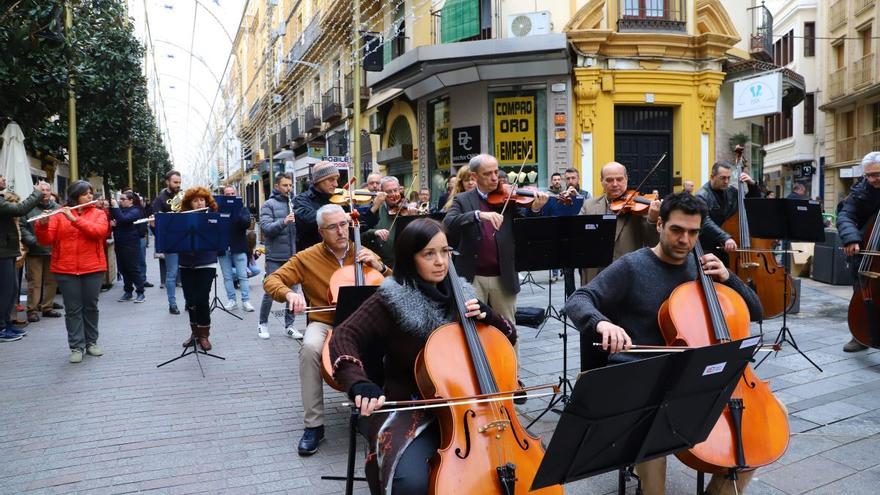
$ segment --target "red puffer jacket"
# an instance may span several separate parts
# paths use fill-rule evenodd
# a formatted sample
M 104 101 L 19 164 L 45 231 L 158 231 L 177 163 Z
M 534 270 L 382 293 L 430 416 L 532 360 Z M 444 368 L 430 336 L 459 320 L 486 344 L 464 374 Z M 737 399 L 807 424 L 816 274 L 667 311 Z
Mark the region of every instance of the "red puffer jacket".
M 80 210 L 73 210 L 72 213 L 77 220 L 73 223 L 63 214 L 57 214 L 50 217 L 47 226 L 37 220 L 35 230 L 39 244 L 53 246 L 50 266 L 52 273 L 79 275 L 107 271 L 104 245 L 110 229 L 106 213 L 92 206 L 88 206 Z

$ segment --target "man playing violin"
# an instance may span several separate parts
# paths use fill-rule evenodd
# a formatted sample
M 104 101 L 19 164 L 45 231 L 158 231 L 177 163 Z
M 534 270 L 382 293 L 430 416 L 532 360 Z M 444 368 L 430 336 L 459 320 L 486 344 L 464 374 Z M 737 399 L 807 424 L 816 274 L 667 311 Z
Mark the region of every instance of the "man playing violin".
M 632 345 L 665 345 L 657 319 L 660 306 L 680 284 L 694 280 L 697 275 L 697 266 L 691 252 L 697 241 L 702 221 L 707 214 L 705 204 L 688 194 L 683 192 L 667 196 L 662 203 L 655 228 L 659 236 L 659 242 L 652 248 L 645 247 L 621 256 L 586 285 L 577 290 L 566 302 L 565 311 L 582 335 L 582 341 L 600 341 L 603 349 L 609 352 L 608 363 L 618 363 L 633 360 L 633 355 L 624 352 Z M 703 271 L 714 280 L 731 288 L 741 295 L 748 306 L 751 321 L 761 318 L 762 308 L 756 294 L 743 282 L 726 268 L 715 254 L 705 254 L 701 260 Z M 644 495 L 664 495 L 665 489 L 666 459 L 662 457 L 636 465 L 636 473 L 640 477 Z M 733 485 L 724 476 L 714 475 L 706 493 L 713 494 L 734 494 Z M 742 492 L 755 471 L 740 473 L 737 482 L 738 494 Z M 599 367 L 602 363 L 592 363 L 591 368 Z
M 390 230 L 398 213 L 406 215 L 410 213 L 400 192 L 400 187 L 398 179 L 392 176 L 386 176 L 381 179 L 380 186 L 383 199 L 376 212 L 377 220 L 373 226 L 362 235 L 363 243 L 379 254 L 385 264 L 394 267 L 394 262 L 393 250 L 394 246 L 394 233 Z
M 656 224 L 660 209 L 660 200 L 653 200 L 646 215 L 636 215 L 625 210 L 619 213 L 617 219 L 613 256 L 615 260 L 625 254 L 647 246 L 653 245 L 657 240 Z M 628 175 L 625 166 L 617 162 L 610 162 L 603 166 L 600 172 L 600 178 L 604 194 L 598 197 L 585 200 L 579 215 L 597 215 L 612 214 L 612 203 L 622 197 L 628 191 Z M 584 286 L 597 275 L 601 269 L 593 268 L 581 269 L 581 282 Z
M 714 253 L 727 264 L 728 258 L 726 253 L 735 251 L 738 247 L 736 241 L 726 232 L 721 227 L 725 221 L 738 212 L 738 190 L 735 183 L 731 185 L 733 165 L 725 162 L 717 162 L 713 165 L 709 181 L 697 191 L 696 196 L 704 202 L 708 209 L 708 215 L 705 220 L 700 237 L 700 241 L 704 251 Z M 747 173 L 743 172 L 738 179 L 748 185 L 748 192 L 746 197 L 755 198 L 761 197 L 760 189 L 755 182 Z
M 519 277 L 514 266 L 515 251 L 513 231 L 513 220 L 526 215 L 525 211 L 512 204 L 503 209 L 503 214 L 492 207 L 487 201 L 489 193 L 496 191 L 499 185 L 499 171 L 497 159 L 490 154 L 480 154 L 470 160 L 468 167 L 477 184 L 474 189 L 456 195 L 443 221 L 449 232 L 450 243 L 456 246 L 460 255 L 454 260 L 458 274 L 474 285 L 478 299 L 485 302 L 508 321 L 515 322 L 516 297 L 520 289 Z M 531 213 L 537 216 L 550 197 L 545 192 L 536 192 L 534 201 L 531 205 Z
M 328 306 L 329 282 L 334 272 L 340 267 L 354 264 L 355 260 L 365 263 L 385 275 L 392 273 L 375 253 L 363 247 L 355 256 L 353 242 L 349 240 L 350 217 L 339 205 L 328 204 L 318 209 L 315 216 L 322 242 L 296 253 L 281 267 L 265 278 L 263 285 L 265 292 L 278 302 L 286 302 L 290 310 L 301 314 L 306 308 L 307 302 L 314 306 Z M 333 312 L 316 312 L 309 315 L 309 322 L 305 331 L 299 355 L 301 396 L 303 401 L 305 430 L 298 446 L 299 454 L 305 456 L 314 454 L 324 436 L 323 382 L 321 372 L 321 353 L 327 333 L 333 321 Z M 298 284 L 302 285 L 302 295 L 290 288 Z
M 849 195 L 844 199 L 837 218 L 837 229 L 847 257 L 851 257 L 850 264 L 853 272 L 853 285 L 855 294 L 861 291 L 858 273 L 861 245 L 864 229 L 873 216 L 880 211 L 880 152 L 876 151 L 867 154 L 862 158 L 863 179 L 852 187 Z M 868 348 L 854 338 L 842 348 L 846 352 L 856 352 Z
M 335 164 L 327 161 L 321 161 L 314 165 L 311 172 L 312 183 L 307 191 L 296 196 L 293 202 L 296 221 L 296 249 L 300 251 L 320 242 L 319 228 L 316 218 L 316 212 L 322 206 L 330 203 L 330 198 L 334 193 L 338 185 L 339 172 Z

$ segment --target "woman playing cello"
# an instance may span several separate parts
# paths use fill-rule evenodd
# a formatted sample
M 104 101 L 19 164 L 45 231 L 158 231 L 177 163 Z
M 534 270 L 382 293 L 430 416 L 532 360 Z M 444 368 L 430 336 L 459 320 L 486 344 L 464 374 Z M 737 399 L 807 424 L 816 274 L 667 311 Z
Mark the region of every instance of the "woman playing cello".
M 395 246 L 396 269 L 393 278 L 387 278 L 380 287 L 357 311 L 334 331 L 330 346 L 335 378 L 347 391 L 365 417 L 383 406 L 385 400 L 408 400 L 421 398 L 414 370 L 416 359 L 434 329 L 458 318 L 448 276 L 449 260 L 449 246 L 441 224 L 429 219 L 416 219 L 398 237 Z M 438 451 L 440 434 L 435 416 L 429 409 L 372 415 L 367 432 L 370 448 L 366 471 L 372 493 L 417 494 L 428 493 L 430 471 L 428 461 Z M 512 343 L 516 338 L 514 326 L 475 298 L 473 288 L 465 284 L 467 316 L 489 324 L 502 331 Z M 384 375 L 384 384 L 377 383 L 379 375 Z

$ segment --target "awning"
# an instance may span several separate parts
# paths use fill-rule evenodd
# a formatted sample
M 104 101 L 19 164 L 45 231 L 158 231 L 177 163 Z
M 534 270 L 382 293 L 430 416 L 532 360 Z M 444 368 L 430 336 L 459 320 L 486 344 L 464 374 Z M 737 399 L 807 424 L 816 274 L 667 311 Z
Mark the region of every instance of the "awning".
M 286 160 L 291 159 L 294 157 L 293 151 L 285 149 L 274 155 L 274 159 Z
M 376 92 L 371 95 L 367 104 L 366 109 L 370 109 L 376 107 L 393 99 L 405 91 L 400 88 L 388 88 L 383 90 Z

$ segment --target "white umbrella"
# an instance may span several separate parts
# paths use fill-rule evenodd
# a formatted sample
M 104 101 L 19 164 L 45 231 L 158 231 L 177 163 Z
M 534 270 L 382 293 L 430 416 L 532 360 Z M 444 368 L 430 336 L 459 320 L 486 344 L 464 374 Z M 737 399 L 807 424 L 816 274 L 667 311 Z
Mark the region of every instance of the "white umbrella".
M 0 149 L 0 174 L 6 178 L 7 190 L 13 192 L 18 196 L 23 199 L 30 195 L 34 188 L 30 172 L 29 163 L 24 144 L 24 136 L 18 124 L 10 122 L 0 137 L 4 143 Z

